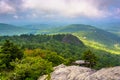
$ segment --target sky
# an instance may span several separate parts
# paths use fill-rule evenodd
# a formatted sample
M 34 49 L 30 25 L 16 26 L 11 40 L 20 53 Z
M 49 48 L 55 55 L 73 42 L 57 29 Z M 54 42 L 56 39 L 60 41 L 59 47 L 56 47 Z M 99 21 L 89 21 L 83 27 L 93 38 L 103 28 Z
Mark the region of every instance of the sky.
M 89 23 L 96 23 L 101 22 L 105 23 L 114 22 L 120 22 L 120 0 L 0 0 L 0 23 L 21 23 L 21 24 L 26 22 L 27 23 L 31 22 L 46 23 Z

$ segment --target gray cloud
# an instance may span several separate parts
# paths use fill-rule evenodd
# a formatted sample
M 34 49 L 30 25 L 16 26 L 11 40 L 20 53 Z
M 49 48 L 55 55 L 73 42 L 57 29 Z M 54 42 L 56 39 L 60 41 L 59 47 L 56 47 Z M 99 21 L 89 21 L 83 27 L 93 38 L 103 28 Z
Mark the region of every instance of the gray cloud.
M 15 13 L 22 11 L 21 10 L 21 5 L 23 4 L 23 0 L 0 0 L 0 13 L 4 14 Z
M 71 17 L 73 18 L 83 16 L 91 18 L 103 18 L 111 16 L 114 16 L 112 17 L 119 15 L 120 4 L 120 0 L 47 0 L 49 1 L 41 0 L 0 0 L 0 17 L 2 17 L 2 18 L 7 15 L 6 19 L 9 15 L 9 17 L 18 19 L 19 18 L 30 18 L 28 17 L 34 18 L 45 17 L 45 18 L 60 17 L 64 17 L 68 18 Z

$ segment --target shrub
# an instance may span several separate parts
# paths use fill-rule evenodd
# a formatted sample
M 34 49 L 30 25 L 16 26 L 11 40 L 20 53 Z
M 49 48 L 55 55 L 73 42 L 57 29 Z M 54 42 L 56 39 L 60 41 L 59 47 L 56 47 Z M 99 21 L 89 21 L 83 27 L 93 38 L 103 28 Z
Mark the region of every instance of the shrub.
M 21 60 L 15 60 L 17 61 L 10 63 L 14 66 L 15 66 L 14 72 L 13 73 L 10 77 L 11 80 L 14 80 L 12 79 L 17 80 L 37 80 L 38 77 L 45 74 L 49 74 L 53 69 L 52 68 L 52 64 L 49 62 L 39 57 L 28 57 L 24 59 L 20 61 Z

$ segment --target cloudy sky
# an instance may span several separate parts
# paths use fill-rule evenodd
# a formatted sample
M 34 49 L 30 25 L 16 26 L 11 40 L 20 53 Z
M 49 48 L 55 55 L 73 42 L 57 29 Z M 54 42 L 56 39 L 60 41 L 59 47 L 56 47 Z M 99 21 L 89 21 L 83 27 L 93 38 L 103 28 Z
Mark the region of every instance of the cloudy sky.
M 7 23 L 14 22 L 20 22 L 18 23 L 27 22 L 64 22 L 68 23 L 72 22 L 74 23 L 95 22 L 108 22 L 113 21 L 111 22 L 120 21 L 120 0 L 0 0 L 0 22 L 9 22 Z

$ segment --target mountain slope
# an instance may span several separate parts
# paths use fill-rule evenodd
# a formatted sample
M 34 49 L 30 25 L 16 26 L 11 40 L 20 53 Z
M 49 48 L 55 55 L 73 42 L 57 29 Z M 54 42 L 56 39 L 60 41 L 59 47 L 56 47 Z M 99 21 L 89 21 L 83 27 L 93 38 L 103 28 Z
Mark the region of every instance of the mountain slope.
M 73 35 L 74 33 L 74 35 L 79 37 L 85 44 L 91 47 L 95 47 L 93 48 L 104 50 L 109 52 L 110 50 L 110 52 L 119 54 L 120 52 L 120 37 L 119 37 L 116 35 L 109 32 L 105 31 L 101 29 L 96 28 L 92 26 L 86 25 L 75 25 L 77 24 L 68 26 L 64 29 L 60 30 L 60 32 L 61 32 L 65 31 L 64 32 L 69 30 L 70 34 L 72 30 L 76 32 L 72 32 Z
M 115 34 L 119 36 L 120 36 L 120 22 L 112 22 L 114 23 L 110 23 L 99 25 L 100 27 L 98 28 L 100 28 L 107 31 Z
M 35 32 L 33 30 L 19 27 L 12 25 L 8 24 L 0 23 L 0 35 L 17 35 L 30 33 Z
M 101 29 L 99 29 L 89 25 L 77 24 L 74 24 L 66 26 L 61 29 L 60 29 L 57 31 L 55 32 L 62 33 L 75 33 L 81 37 L 85 38 L 83 39 L 88 39 L 89 40 L 98 42 L 104 44 L 111 45 L 115 44 L 120 43 L 120 37 L 119 37 L 116 35 L 109 32 L 105 31 Z
M 112 26 L 105 29 L 105 30 L 115 34 L 119 36 L 120 38 L 120 25 L 118 26 Z
M 103 50 L 109 51 L 110 50 L 114 50 L 109 52 L 115 53 L 113 52 L 118 53 L 120 52 L 120 37 L 114 34 L 101 29 L 97 28 L 93 26 L 81 24 L 73 24 L 71 25 L 70 25 L 59 28 L 52 29 L 51 31 L 45 33 L 51 34 L 62 33 L 69 33 L 74 35 L 80 38 L 80 40 L 81 40 L 88 46 Z
M 68 57 L 73 56 L 71 57 L 78 55 L 82 55 L 79 53 L 83 53 L 86 49 L 85 45 L 83 44 L 81 40 L 80 40 L 75 36 L 67 34 L 66 35 L 62 34 L 64 35 L 50 35 L 52 36 L 48 35 L 33 35 L 29 34 L 31 35 L 23 34 L 25 35 L 15 36 L 0 36 L 0 46 L 3 45 L 3 44 L 5 40 L 9 40 L 15 43 L 21 47 L 25 49 L 27 48 L 30 49 L 35 49 L 37 48 L 50 50 L 58 53 L 62 55 L 63 56 Z M 74 41 L 74 45 L 73 43 Z M 74 52 L 73 50 L 74 48 Z

